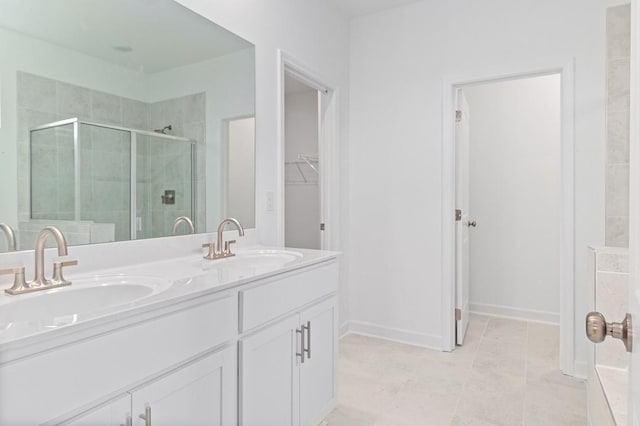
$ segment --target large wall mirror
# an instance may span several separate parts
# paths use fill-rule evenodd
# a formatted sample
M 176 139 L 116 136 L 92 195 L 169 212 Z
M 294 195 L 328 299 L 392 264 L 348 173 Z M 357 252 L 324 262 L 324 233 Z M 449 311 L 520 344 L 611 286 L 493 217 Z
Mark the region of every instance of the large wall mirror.
M 183 234 L 190 231 L 186 223 L 172 229 L 177 217 L 190 217 L 196 232 L 212 232 L 223 217 L 235 217 L 246 227 L 254 227 L 255 216 L 254 141 L 255 115 L 255 46 L 171 0 L 0 0 L 0 195 L 0 251 L 32 249 L 37 232 L 44 226 L 54 224 L 66 234 L 69 244 L 87 244 Z M 9 243 L 11 231 L 15 234 L 15 247 Z

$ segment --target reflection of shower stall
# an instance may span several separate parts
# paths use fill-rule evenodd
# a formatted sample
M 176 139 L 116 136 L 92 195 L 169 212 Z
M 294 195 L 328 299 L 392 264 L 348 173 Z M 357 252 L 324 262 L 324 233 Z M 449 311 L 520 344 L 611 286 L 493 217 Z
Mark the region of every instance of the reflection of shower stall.
M 188 216 L 195 222 L 195 140 L 161 133 L 81 120 L 76 117 L 39 126 L 30 130 L 31 188 L 31 219 L 90 221 L 115 224 L 115 241 L 171 235 L 172 222 L 179 216 Z

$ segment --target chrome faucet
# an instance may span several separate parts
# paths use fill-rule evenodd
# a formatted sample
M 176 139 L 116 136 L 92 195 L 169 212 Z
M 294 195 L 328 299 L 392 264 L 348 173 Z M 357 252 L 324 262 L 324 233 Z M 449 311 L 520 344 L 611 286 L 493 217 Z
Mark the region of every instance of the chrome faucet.
M 7 293 L 13 295 L 48 289 L 70 285 L 72 283 L 64 279 L 63 274 L 63 267 L 77 265 L 77 260 L 63 261 L 54 262 L 54 266 L 53 275 L 51 280 L 47 280 L 44 275 L 44 257 L 45 243 L 49 235 L 53 235 L 56 242 L 59 256 L 67 256 L 68 252 L 66 239 L 61 231 L 57 228 L 53 226 L 47 226 L 41 230 L 37 237 L 35 247 L 35 277 L 33 281 L 29 282 L 25 282 L 25 266 L 0 270 L 0 274 L 14 274 L 14 282 L 12 288 L 4 290 Z
M 0 230 L 4 232 L 6 238 L 7 244 L 7 251 L 16 251 L 16 241 L 15 234 L 13 230 L 9 225 L 2 223 L 0 223 Z
M 188 227 L 189 231 L 189 234 L 193 234 L 195 233 L 195 229 L 194 225 L 192 221 L 189 217 L 185 216 L 181 216 L 177 218 L 176 218 L 173 225 L 172 230 L 172 234 L 176 234 L 178 228 L 181 223 L 186 223 Z
M 223 233 L 224 229 L 227 224 L 233 224 L 236 228 L 238 230 L 239 236 L 244 237 L 244 229 L 238 220 L 234 218 L 226 218 L 221 221 L 217 230 L 217 244 L 209 243 L 203 244 L 202 248 L 209 248 L 208 254 L 203 257 L 206 259 L 216 259 L 236 256 L 231 251 L 231 245 L 237 242 L 234 240 L 225 241 L 223 249 Z

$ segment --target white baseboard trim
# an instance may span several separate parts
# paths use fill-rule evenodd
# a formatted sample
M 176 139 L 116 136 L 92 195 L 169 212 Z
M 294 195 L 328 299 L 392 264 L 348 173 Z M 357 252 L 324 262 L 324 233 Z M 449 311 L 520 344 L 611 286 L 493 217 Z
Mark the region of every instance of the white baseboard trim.
M 574 363 L 574 368 L 573 375 L 574 377 L 586 380 L 588 376 L 588 366 L 586 361 L 577 361 L 575 362 Z
M 470 303 L 469 308 L 470 312 L 478 314 L 495 316 L 498 317 L 510 318 L 547 323 L 558 325 L 560 324 L 560 314 L 558 313 L 550 312 L 516 308 L 504 306 L 479 303 Z
M 387 327 L 362 321 L 349 321 L 346 325 L 347 334 L 353 333 L 397 342 L 437 350 L 442 350 L 442 336 L 426 334 L 407 330 Z
M 338 331 L 339 339 L 343 338 L 345 336 L 350 333 L 349 325 L 349 321 L 346 321 L 340 325 Z

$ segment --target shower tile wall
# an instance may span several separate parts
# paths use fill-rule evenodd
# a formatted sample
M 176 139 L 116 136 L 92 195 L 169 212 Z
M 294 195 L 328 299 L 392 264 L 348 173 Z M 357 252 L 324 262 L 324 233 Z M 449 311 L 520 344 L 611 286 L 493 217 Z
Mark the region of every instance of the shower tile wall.
M 30 192 L 29 129 L 50 122 L 76 117 L 92 121 L 139 129 L 157 129 L 169 124 L 173 126 L 172 134 L 198 139 L 198 149 L 203 152 L 205 129 L 204 94 L 192 95 L 155 103 L 147 103 L 73 85 L 23 72 L 17 72 L 18 113 L 19 191 L 20 197 L 18 205 L 19 220 L 25 221 L 30 219 Z M 115 224 L 115 240 L 126 240 L 130 238 L 130 194 L 129 173 L 130 165 L 129 132 L 83 125 L 80 128 L 81 152 L 81 218 Z M 180 169 L 191 155 L 186 145 L 179 148 L 157 138 L 138 137 L 138 199 L 148 201 L 147 206 L 138 205 L 137 214 L 143 224 L 137 238 L 167 235 L 175 218 L 180 215 L 190 215 L 190 177 L 181 176 Z M 34 184 L 48 195 L 46 206 L 38 206 L 36 218 L 72 220 L 74 216 L 73 134 L 71 125 L 38 133 L 36 144 L 37 149 L 52 151 L 44 158 L 48 165 L 34 169 Z M 176 189 L 177 205 L 163 205 L 160 198 L 165 189 Z M 198 178 L 199 195 L 204 201 L 204 157 L 202 154 Z M 204 229 L 204 202 L 199 202 L 197 228 Z M 52 169 L 57 176 L 52 178 Z
M 628 247 L 629 231 L 629 124 L 630 106 L 629 102 L 630 92 L 630 5 L 623 5 L 607 9 L 607 109 L 606 124 L 607 128 L 606 159 L 606 217 L 605 240 L 607 246 Z
M 138 213 L 151 220 L 151 236 L 159 236 L 166 235 L 170 232 L 176 217 L 185 215 L 191 217 L 192 195 L 192 175 L 185 172 L 191 169 L 192 155 L 190 145 L 180 142 L 166 141 L 151 137 L 144 153 L 139 150 L 139 165 L 149 174 L 141 180 L 140 174 L 138 180 L 139 189 L 138 194 L 145 193 L 150 197 L 150 202 L 144 203 L 151 208 L 146 212 L 139 208 Z M 197 141 L 195 148 L 197 152 L 196 179 L 196 200 L 204 200 L 205 192 L 204 174 L 205 107 L 205 93 L 200 93 L 149 104 L 149 123 L 152 129 L 160 129 L 170 124 L 173 128 L 167 134 L 183 136 Z M 198 231 L 205 229 L 204 202 L 196 202 L 196 219 L 194 223 Z M 175 205 L 162 204 L 161 196 L 165 190 L 176 190 Z M 179 233 L 184 233 L 187 228 L 180 228 Z M 140 164 L 140 161 L 146 161 L 148 164 Z

